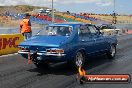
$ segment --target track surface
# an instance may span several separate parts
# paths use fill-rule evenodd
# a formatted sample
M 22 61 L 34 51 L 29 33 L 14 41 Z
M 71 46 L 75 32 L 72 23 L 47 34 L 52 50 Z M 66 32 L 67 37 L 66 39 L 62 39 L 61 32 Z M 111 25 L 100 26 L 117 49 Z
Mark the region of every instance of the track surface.
M 8 56 L 0 57 L 0 88 L 132 88 L 132 83 L 128 84 L 87 84 L 81 85 L 77 84 L 76 79 L 76 75 L 77 71 L 74 71 L 67 66 L 66 63 L 51 64 L 49 68 L 45 69 L 37 69 L 33 64 L 29 65 L 27 64 L 27 60 L 26 60 L 19 55 L 15 55 L 11 56 Z M 86 63 L 86 70 L 87 74 L 128 74 L 132 75 L 132 35 L 128 35 L 126 36 L 122 36 L 118 37 L 119 43 L 119 44 L 117 47 L 117 54 L 114 60 L 108 60 L 107 57 L 104 56 L 95 58 L 91 60 Z

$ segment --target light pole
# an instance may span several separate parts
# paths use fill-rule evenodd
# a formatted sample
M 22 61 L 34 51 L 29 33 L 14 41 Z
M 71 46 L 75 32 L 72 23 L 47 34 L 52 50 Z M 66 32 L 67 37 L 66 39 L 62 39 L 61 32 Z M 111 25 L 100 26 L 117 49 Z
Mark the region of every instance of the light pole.
M 115 0 L 114 1 L 114 14 L 116 9 L 115 6 Z
M 52 0 L 52 23 L 54 23 L 54 1 Z
M 114 6 L 113 12 L 112 17 L 113 15 L 113 22 L 112 20 L 113 24 L 116 24 L 117 20 L 117 19 L 116 15 L 117 17 L 115 5 L 115 0 L 113 0 Z

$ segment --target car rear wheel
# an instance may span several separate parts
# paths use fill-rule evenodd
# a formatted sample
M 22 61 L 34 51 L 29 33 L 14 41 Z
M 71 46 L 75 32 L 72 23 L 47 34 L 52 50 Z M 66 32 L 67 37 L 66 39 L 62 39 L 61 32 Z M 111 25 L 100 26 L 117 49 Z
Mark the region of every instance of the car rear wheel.
M 75 55 L 73 59 L 74 60 L 71 60 L 67 61 L 67 63 L 70 67 L 74 69 L 78 69 L 79 66 L 82 66 L 83 68 L 85 61 L 85 53 L 82 51 L 78 51 Z
M 48 62 L 46 62 L 42 60 L 38 60 L 36 55 L 35 57 L 34 55 L 33 60 L 33 62 L 37 68 L 47 68 L 49 66 Z
M 75 56 L 72 64 L 74 68 L 79 68 L 77 67 L 82 66 L 83 68 L 85 61 L 85 53 L 82 51 L 78 51 Z
M 116 51 L 116 45 L 111 45 L 111 47 L 109 51 L 107 53 L 108 58 L 111 59 L 115 57 Z
M 46 68 L 50 65 L 49 64 L 43 61 L 38 61 L 40 62 L 34 62 L 35 66 L 38 68 Z

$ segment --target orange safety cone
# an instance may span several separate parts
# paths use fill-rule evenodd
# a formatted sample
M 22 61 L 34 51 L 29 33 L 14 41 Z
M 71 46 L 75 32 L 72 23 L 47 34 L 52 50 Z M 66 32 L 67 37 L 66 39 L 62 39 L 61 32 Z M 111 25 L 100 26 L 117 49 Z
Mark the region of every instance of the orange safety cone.
M 32 64 L 32 62 L 30 52 L 28 54 L 28 64 Z

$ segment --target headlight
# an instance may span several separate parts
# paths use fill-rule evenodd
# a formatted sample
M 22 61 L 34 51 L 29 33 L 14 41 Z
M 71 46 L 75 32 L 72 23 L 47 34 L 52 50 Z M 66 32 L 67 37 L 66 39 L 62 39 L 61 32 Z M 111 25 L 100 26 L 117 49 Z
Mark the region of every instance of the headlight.
M 64 50 L 62 49 L 47 49 L 46 52 L 49 53 L 60 53 L 60 54 L 64 53 Z

